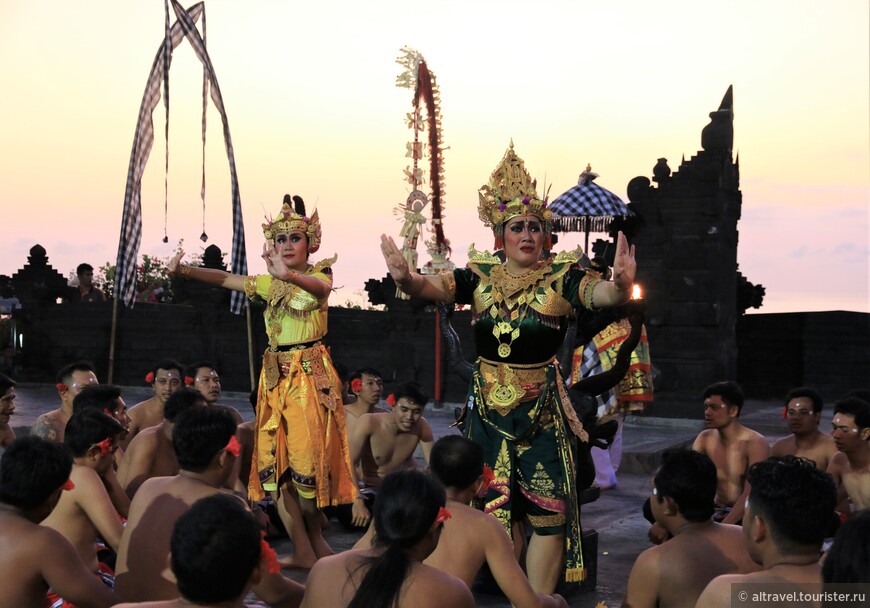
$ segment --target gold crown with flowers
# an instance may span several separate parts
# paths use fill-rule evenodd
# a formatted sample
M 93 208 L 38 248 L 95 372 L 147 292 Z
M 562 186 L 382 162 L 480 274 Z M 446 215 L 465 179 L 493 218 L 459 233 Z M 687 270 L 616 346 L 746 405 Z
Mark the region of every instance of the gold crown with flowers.
M 484 225 L 492 228 L 496 236 L 503 236 L 504 224 L 514 217 L 521 215 L 533 215 L 539 218 L 546 233 L 551 233 L 553 228 L 553 214 L 547 207 L 547 202 L 539 198 L 536 191 L 536 180 L 533 180 L 524 166 L 524 161 L 515 154 L 512 140 L 503 158 L 491 175 L 489 182 L 479 189 L 479 216 Z
M 309 253 L 314 253 L 319 249 L 321 240 L 321 226 L 317 209 L 309 218 L 305 213 L 304 201 L 298 196 L 291 197 L 289 194 L 284 196 L 282 207 L 277 217 L 262 224 L 264 235 L 267 240 L 273 240 L 277 234 L 298 231 L 305 233 L 307 240 Z

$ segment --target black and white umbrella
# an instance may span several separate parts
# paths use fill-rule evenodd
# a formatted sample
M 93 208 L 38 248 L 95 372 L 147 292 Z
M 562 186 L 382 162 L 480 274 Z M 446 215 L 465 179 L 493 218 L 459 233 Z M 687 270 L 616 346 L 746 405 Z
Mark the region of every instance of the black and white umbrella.
M 593 182 L 598 175 L 591 172 L 591 165 L 580 176 L 578 184 L 557 197 L 548 207 L 554 215 L 554 227 L 556 232 L 586 232 L 588 250 L 588 232 L 605 232 L 609 223 L 616 217 L 626 217 L 635 215 L 618 196 Z

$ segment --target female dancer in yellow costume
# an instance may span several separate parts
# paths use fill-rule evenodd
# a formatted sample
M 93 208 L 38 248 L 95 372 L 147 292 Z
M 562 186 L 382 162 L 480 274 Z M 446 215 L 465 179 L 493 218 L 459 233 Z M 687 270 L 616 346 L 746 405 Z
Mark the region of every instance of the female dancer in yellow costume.
M 266 301 L 265 319 L 269 346 L 264 354 L 258 394 L 254 451 L 248 490 L 250 500 L 260 500 L 269 492 L 280 495 L 282 505 L 292 518 L 290 533 L 295 553 L 288 565 L 309 567 L 319 558 L 332 552 L 321 534 L 321 507 L 353 503 L 354 525 L 367 525 L 369 516 L 357 487 L 349 456 L 340 383 L 328 353 L 321 341 L 327 331 L 327 300 L 332 287 L 331 265 L 337 260 L 335 256 L 311 265 L 307 258 L 320 247 L 321 227 L 317 212 L 308 218 L 301 197 L 285 195 L 280 214 L 262 226 L 266 240 L 262 254 L 269 274 L 244 277 L 219 270 L 179 265 L 184 252 L 180 251 L 168 264 L 171 273 L 244 293 L 250 298 Z

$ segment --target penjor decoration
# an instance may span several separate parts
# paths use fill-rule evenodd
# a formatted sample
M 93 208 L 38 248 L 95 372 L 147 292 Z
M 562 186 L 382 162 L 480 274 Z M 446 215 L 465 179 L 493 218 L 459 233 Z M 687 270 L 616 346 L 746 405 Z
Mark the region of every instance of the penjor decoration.
M 443 230 L 444 204 L 444 179 L 442 153 L 444 149 L 441 132 L 440 97 L 435 76 L 429 69 L 422 54 L 406 46 L 397 61 L 404 69 L 397 79 L 396 86 L 414 90 L 413 111 L 407 114 L 407 124 L 414 134 L 413 141 L 406 144 L 406 157 L 411 158 L 411 164 L 404 169 L 405 178 L 411 186 L 411 191 L 405 202 L 397 206 L 394 213 L 401 216 L 403 224 L 399 234 L 403 239 L 402 253 L 410 269 L 416 269 L 418 261 L 417 242 L 426 219 L 422 212 L 431 202 L 431 222 L 432 238 L 425 243 L 434 260 L 427 265 L 434 270 L 448 269 L 453 265 L 449 261 L 450 247 Z M 429 155 L 429 196 L 421 189 L 425 173 L 419 166 L 425 152 Z M 409 297 L 397 288 L 396 297 L 405 299 Z M 421 140 L 420 133 L 429 129 L 425 143 Z

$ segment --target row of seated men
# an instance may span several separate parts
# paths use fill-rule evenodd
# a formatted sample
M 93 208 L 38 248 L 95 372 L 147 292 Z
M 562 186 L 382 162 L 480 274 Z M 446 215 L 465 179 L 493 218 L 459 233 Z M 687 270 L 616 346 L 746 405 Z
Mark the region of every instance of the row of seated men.
M 140 414 L 138 427 L 151 430 L 142 433 L 139 442 L 124 441 L 124 431 L 109 425 L 96 433 L 106 435 L 100 439 L 86 434 L 82 439 L 83 428 L 98 429 L 97 418 L 109 418 L 103 411 L 108 411 L 122 420 L 115 425 L 122 427 L 125 419 L 123 403 L 114 387 L 81 391 L 82 386 L 97 382 L 92 370 L 74 370 L 66 379 L 67 392 L 62 389 L 63 382 L 57 383 L 63 401 L 71 391 L 83 392 L 88 399 L 78 398 L 80 405 L 89 401 L 102 402 L 104 407 L 96 406 L 73 408 L 91 412 L 90 417 L 80 414 L 75 422 L 62 428 L 61 432 L 72 433 L 70 439 L 63 440 L 73 452 L 75 465 L 70 479 L 77 488 L 64 493 L 60 509 L 56 509 L 43 521 L 45 527 L 68 532 L 65 536 L 72 542 L 86 568 L 94 572 L 104 567 L 99 564 L 93 539 L 97 534 L 112 548 L 119 550 L 119 594 L 123 597 L 142 599 L 176 597 L 178 588 L 164 567 L 153 568 L 154 563 L 163 564 L 165 560 L 156 559 L 147 550 L 154 545 L 165 557 L 172 523 L 178 518 L 173 516 L 173 507 L 183 513 L 197 497 L 218 492 L 220 487 L 235 488 L 245 476 L 239 473 L 239 462 L 246 460 L 240 453 L 240 442 L 230 446 L 231 439 L 237 436 L 238 412 L 217 408 L 228 421 L 225 426 L 231 437 L 213 444 L 211 455 L 204 451 L 194 465 L 187 464 L 190 458 L 179 455 L 173 459 L 177 475 L 163 483 L 151 483 L 145 487 L 151 491 L 139 497 L 132 510 L 116 490 L 116 484 L 122 486 L 122 495 L 133 496 L 144 480 L 129 476 L 130 462 L 126 457 L 136 452 L 128 447 L 126 456 L 122 457 L 114 481 L 110 481 L 124 444 L 134 447 L 150 434 L 162 434 L 172 455 L 186 449 L 182 446 L 191 443 L 190 439 L 179 442 L 175 437 L 184 437 L 184 424 L 179 431 L 172 428 L 175 417 L 195 419 L 200 413 L 184 415 L 184 411 L 200 403 L 203 396 L 213 396 L 212 403 L 220 398 L 219 380 L 216 370 L 209 367 L 192 369 L 193 378 L 204 387 L 217 385 L 217 390 L 202 391 L 199 397 L 192 391 L 179 391 L 178 398 L 170 400 L 173 391 L 161 391 L 161 379 L 167 370 L 159 367 L 151 378 L 156 397 L 131 408 L 131 418 L 136 419 L 135 413 L 154 400 L 163 401 L 165 418 L 157 426 L 149 426 L 149 420 Z M 472 471 L 471 478 L 457 481 L 451 479 L 443 480 L 448 487 L 447 495 L 452 511 L 468 515 L 444 526 L 444 531 L 456 530 L 465 519 L 464 531 L 455 535 L 463 540 L 450 549 L 450 534 L 442 534 L 439 547 L 428 561 L 438 566 L 440 553 L 441 569 L 456 575 L 470 586 L 479 567 L 487 560 L 501 586 L 515 605 L 564 605 L 564 600 L 557 596 L 539 596 L 532 591 L 513 556 L 510 541 L 493 519 L 470 508 L 466 511 L 456 507 L 467 505 L 484 482 L 480 459 L 480 466 L 461 467 L 465 472 Z M 363 422 L 358 433 L 367 438 L 369 455 L 375 462 L 374 477 L 381 480 L 385 474 L 409 459 L 421 438 L 425 444 L 424 453 L 428 460 L 432 440 L 431 431 L 420 416 L 425 397 L 416 397 L 419 407 L 400 415 L 412 421 L 399 439 L 408 443 L 410 450 L 401 450 L 406 458 L 386 463 L 373 457 L 388 439 L 378 435 L 377 418 L 399 414 L 387 411 L 375 412 L 375 416 L 364 416 L 365 412 L 371 412 L 380 399 L 383 386 L 375 370 L 367 370 L 349 379 L 358 402 L 347 405 L 348 427 L 354 426 L 351 420 Z M 710 453 L 714 472 L 719 464 L 736 465 L 733 446 L 741 445 L 747 467 L 766 458 L 766 452 L 757 458 L 749 454 L 758 442 L 753 433 L 737 422 L 743 401 L 728 393 L 728 386 L 713 385 L 705 396 L 705 417 L 708 426 L 695 443 L 696 451 Z M 640 597 L 635 597 L 639 588 L 648 591 L 655 586 L 649 582 L 665 580 L 663 571 L 655 575 L 645 567 L 651 564 L 672 564 L 678 562 L 670 553 L 679 549 L 679 536 L 690 530 L 710 529 L 719 531 L 720 525 L 697 519 L 699 514 L 691 512 L 684 522 L 675 526 L 666 518 L 679 502 L 665 490 L 658 490 L 658 476 L 652 491 L 651 503 L 656 522 L 674 539 L 643 554 L 632 572 L 626 602 L 631 605 L 647 605 Z M 867 448 L 870 429 L 866 419 L 868 412 L 855 411 L 851 413 L 840 411 L 845 400 L 836 406 L 834 432 L 835 446 L 844 450 L 831 454 L 830 463 L 836 463 L 838 454 L 844 455 L 848 468 L 840 471 L 840 489 L 844 490 L 851 475 L 860 471 L 861 452 L 849 441 L 858 438 L 857 446 Z M 815 418 L 820 412 L 822 402 L 818 399 L 818 409 L 810 395 L 790 395 L 785 410 L 794 434 L 773 446 L 789 450 L 789 440 L 799 450 L 820 448 L 818 437 L 810 437 L 790 423 L 793 417 Z M 270 584 L 257 586 L 256 591 L 274 605 L 296 605 L 302 596 L 298 586 L 278 575 L 266 578 Z M 726 491 L 731 491 L 729 477 L 733 471 L 720 467 L 714 478 L 715 496 L 721 508 Z M 129 593 L 123 594 L 125 574 L 139 569 L 137 561 L 145 565 L 151 564 L 153 572 L 149 575 L 127 577 Z M 694 605 L 685 601 L 693 595 L 685 590 L 679 594 L 681 602 L 669 603 L 661 596 L 652 603 L 670 605 Z M 735 560 L 730 555 L 726 562 L 741 565 L 736 571 L 741 571 L 752 560 Z M 119 531 L 120 521 L 117 514 L 131 516 L 126 530 Z M 135 538 L 140 538 L 135 551 L 124 551 L 125 539 L 128 544 Z M 359 441 L 352 441 L 355 462 L 362 464 L 359 454 Z M 811 403 L 812 414 L 801 414 L 801 400 Z M 159 475 L 172 475 L 164 463 L 156 467 Z M 57 434 L 57 426 L 38 421 L 34 429 L 50 427 Z M 155 580 L 158 585 L 170 581 L 165 590 L 156 593 Z M 169 379 L 173 379 L 173 371 L 179 374 L 177 386 L 181 385 L 180 370 L 170 370 Z M 750 495 L 748 488 L 741 488 L 740 495 Z M 674 588 L 670 585 L 660 584 L 662 591 Z M 104 495 L 108 500 L 93 500 L 96 495 Z M 158 449 L 159 456 L 166 456 L 167 449 Z M 690 495 L 697 497 L 700 493 L 693 487 Z M 202 428 L 191 436 L 202 437 Z M 212 465 L 218 465 L 208 474 L 208 467 Z M 717 418 L 725 410 L 729 416 Z M 151 512 L 150 520 L 141 516 Z M 653 559 L 656 550 L 660 553 L 658 559 Z M 723 539 L 729 538 L 729 534 L 721 533 Z M 136 510 L 137 502 L 145 507 Z M 703 563 L 692 559 L 688 557 L 688 562 Z M 706 573 L 718 571 L 714 566 Z M 114 516 L 117 526 L 110 523 Z M 855 487 L 862 487 L 859 479 Z M 135 428 L 128 418 L 129 427 Z M 214 446 L 221 442 L 215 453 Z M 666 502 L 669 496 L 674 503 Z M 474 530 L 478 536 L 469 535 Z M 137 585 L 143 589 L 135 592 Z M 45 416 L 57 415 L 56 411 Z M 176 405 L 184 401 L 186 405 Z M 749 504 L 744 500 L 743 507 Z

